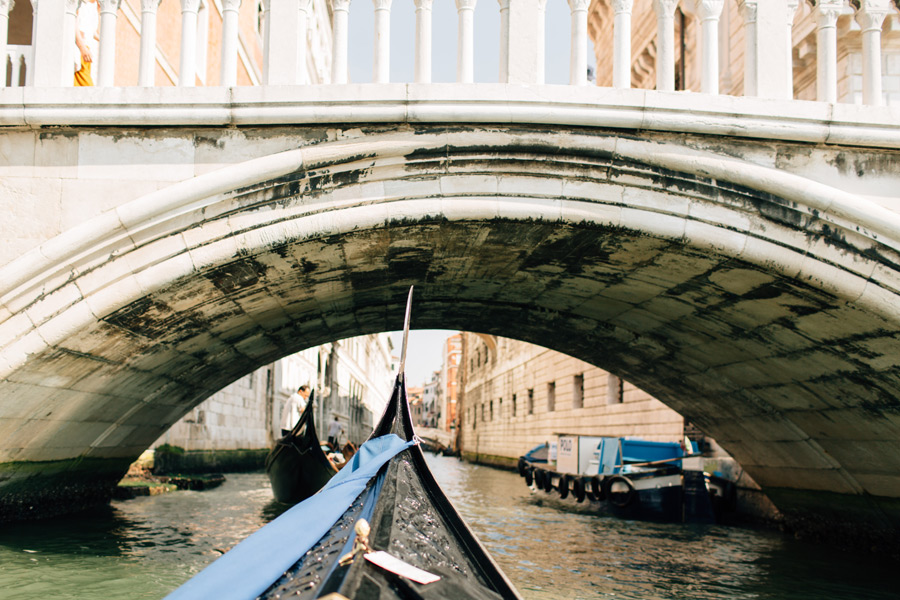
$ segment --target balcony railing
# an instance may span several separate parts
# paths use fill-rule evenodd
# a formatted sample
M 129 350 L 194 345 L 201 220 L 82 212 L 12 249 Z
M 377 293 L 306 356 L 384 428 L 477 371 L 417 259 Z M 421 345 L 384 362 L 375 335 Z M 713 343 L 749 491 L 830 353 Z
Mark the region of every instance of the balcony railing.
M 2 79 L 5 85 L 9 87 L 20 87 L 24 85 L 33 62 L 31 46 L 13 45 L 6 45 L 6 59 L 4 62 L 5 73 Z
M 835 103 L 838 97 L 837 18 L 852 13 L 862 36 L 863 104 L 883 104 L 881 35 L 886 16 L 896 13 L 900 0 L 802 0 L 810 4 L 816 21 L 816 55 L 817 100 Z M 785 99 L 793 96 L 792 25 L 801 0 L 736 0 L 741 12 L 746 46 L 744 52 L 744 95 Z M 8 46 L 0 33 L 0 46 L 6 53 L 4 85 L 18 86 L 25 69 L 29 85 L 48 87 L 71 86 L 71 56 L 74 46 L 62 32 L 74 32 L 76 0 L 39 0 L 34 15 L 34 53 L 29 47 Z M 676 82 L 675 17 L 679 4 L 699 20 L 698 61 L 702 93 L 719 94 L 719 49 L 720 21 L 725 0 L 651 0 L 657 19 L 655 68 L 657 91 L 674 91 Z M 544 84 L 545 0 L 498 0 L 500 21 L 500 83 Z M 304 83 L 308 32 L 313 0 L 265 0 L 263 85 L 294 85 Z M 632 13 L 635 0 L 610 0 L 613 12 L 612 84 L 617 88 L 632 87 Z M 588 16 L 590 0 L 567 0 L 571 16 L 569 84 L 587 85 Z M 332 29 L 331 84 L 348 83 L 350 0 L 332 0 Z M 236 86 L 239 0 L 217 0 L 223 20 L 219 80 L 221 86 Z M 197 16 L 201 0 L 180 0 L 182 17 L 178 86 L 191 86 L 196 83 Z M 100 56 L 95 80 L 98 87 L 113 87 L 117 15 L 121 0 L 99 0 L 101 17 Z M 415 0 L 416 19 L 414 35 L 414 81 L 430 84 L 432 63 L 432 0 Z M 457 82 L 472 83 L 474 70 L 474 0 L 455 0 L 458 15 Z M 373 83 L 388 83 L 390 70 L 390 0 L 374 0 Z M 142 0 L 139 86 L 153 87 L 157 0 Z M 0 29 L 7 29 L 0 18 Z

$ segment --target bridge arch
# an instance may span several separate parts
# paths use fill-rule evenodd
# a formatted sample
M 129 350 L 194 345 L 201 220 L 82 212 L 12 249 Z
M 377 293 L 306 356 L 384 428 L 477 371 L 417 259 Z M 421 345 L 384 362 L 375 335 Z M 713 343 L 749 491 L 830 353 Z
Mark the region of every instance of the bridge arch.
M 679 411 L 722 443 L 787 513 L 827 519 L 833 507 L 853 506 L 862 520 L 896 529 L 900 513 L 900 390 L 899 280 L 900 217 L 845 192 L 770 168 L 613 131 L 508 127 L 410 129 L 298 148 L 197 177 L 136 200 L 70 231 L 0 270 L 0 387 L 5 443 L 0 444 L 0 489 L 6 489 L 6 515 L 65 486 L 97 494 L 166 428 L 213 391 L 265 363 L 318 342 L 397 328 L 408 284 L 418 285 L 414 327 L 460 328 L 535 342 L 592 362 L 632 381 Z

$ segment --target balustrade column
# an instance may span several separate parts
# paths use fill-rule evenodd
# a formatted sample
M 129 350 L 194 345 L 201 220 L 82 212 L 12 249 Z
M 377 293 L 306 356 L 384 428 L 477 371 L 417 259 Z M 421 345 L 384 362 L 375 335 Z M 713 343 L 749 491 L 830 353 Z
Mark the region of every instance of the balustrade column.
M 415 50 L 414 69 L 415 83 L 430 83 L 432 76 L 432 10 L 433 0 L 415 0 L 416 18 Z
M 141 38 L 138 81 L 138 86 L 151 87 L 155 85 L 155 61 L 156 47 L 157 13 L 161 0 L 141 0 Z
M 221 86 L 236 86 L 237 72 L 238 34 L 238 22 L 241 0 L 222 0 L 222 39 L 220 63 L 220 73 L 219 82 Z
M 333 45 L 332 68 L 332 83 L 340 84 L 348 82 L 348 38 L 349 12 L 350 0 L 333 0 Z
M 544 84 L 545 10 L 547 0 L 498 0 L 500 7 L 501 24 L 500 39 L 500 83 L 537 84 Z
M 19 83 L 21 75 L 21 67 L 24 57 L 18 53 L 9 53 L 9 57 L 11 65 L 10 82 L 10 87 L 19 87 Z
M 268 84 L 271 49 L 270 21 L 271 15 L 271 0 L 262 0 L 261 6 L 262 10 L 262 25 L 263 29 L 262 33 L 263 51 L 262 80 L 264 84 Z
M 814 6 L 817 26 L 817 100 L 832 103 L 837 102 L 837 44 L 836 25 L 843 8 L 843 0 L 810 0 L 810 3 Z
M 653 6 L 657 16 L 657 54 L 656 58 L 657 86 L 657 91 L 675 91 L 675 53 L 674 16 L 679 0 L 653 0 Z
M 863 103 L 869 105 L 882 105 L 882 83 L 881 42 L 882 28 L 884 20 L 890 12 L 889 0 L 852 0 L 851 2 L 857 10 L 855 18 L 862 31 L 863 53 Z
M 757 15 L 758 9 L 757 0 L 738 0 L 744 19 L 745 45 L 744 68 L 744 96 L 754 96 L 758 94 L 757 86 L 759 70 L 757 60 L 758 55 L 757 48 L 758 38 Z
M 744 16 L 744 30 L 746 43 L 745 54 L 744 95 L 781 99 L 788 99 L 792 96 L 790 31 L 785 25 L 789 17 L 791 0 L 774 2 L 769 0 L 737 0 Z
M 268 13 L 269 21 L 267 27 L 269 49 L 264 81 L 265 85 L 295 85 L 301 82 L 301 74 L 305 69 L 307 34 L 306 30 L 307 20 L 308 0 L 299 3 L 295 0 L 273 0 Z
M 33 62 L 27 72 L 28 84 L 40 87 L 51 87 L 72 86 L 74 79 L 74 58 L 73 54 L 74 38 L 74 23 L 71 29 L 72 37 L 64 39 L 67 30 L 66 23 L 66 0 L 32 0 L 32 6 L 34 11 L 32 36 Z
M 724 4 L 724 0 L 695 0 L 696 11 L 701 21 L 702 35 L 702 52 L 701 89 L 702 93 L 719 94 L 719 89 L 718 30 L 720 18 Z
M 787 99 L 793 99 L 794 95 L 793 88 L 794 83 L 793 74 L 793 45 L 792 34 L 794 17 L 799 6 L 800 0 L 787 0 L 786 5 L 787 14 L 786 23 L 787 28 L 786 43 L 786 52 L 789 62 L 786 71 L 786 85 Z
M 74 40 L 77 26 L 77 12 L 82 3 L 81 0 L 66 0 L 65 5 L 64 30 L 63 34 L 65 38 Z M 73 69 L 75 69 L 75 63 L 77 60 L 80 69 L 81 60 L 80 51 L 77 46 L 73 44 L 68 49 L 68 56 L 65 63 L 67 65 L 71 64 Z M 74 76 L 72 82 L 66 82 L 66 85 L 74 85 Z M 94 56 L 94 61 L 98 58 Z
M 100 87 L 110 87 L 114 85 L 115 65 L 116 28 L 117 14 L 121 0 L 98 0 L 100 11 L 99 56 L 96 85 Z
M 536 71 L 535 83 L 541 85 L 545 84 L 545 45 L 546 35 L 545 31 L 546 21 L 546 4 L 547 0 L 538 0 L 538 9 L 536 17 L 537 23 L 536 58 L 535 56 L 536 63 L 535 67 Z
M 2 58 L 2 65 L 0 65 L 0 88 L 6 87 L 7 65 L 7 52 L 8 30 L 9 13 L 14 6 L 14 0 L 0 0 L 0 58 Z
M 572 46 L 569 52 L 569 85 L 587 85 L 587 10 L 591 0 L 569 0 L 569 9 L 572 14 Z
M 476 0 L 455 0 L 458 12 L 458 44 L 457 67 L 457 83 L 472 83 L 474 79 L 474 11 L 476 4 Z
M 180 55 L 179 77 L 178 86 L 183 87 L 192 87 L 196 85 L 196 75 L 197 71 L 196 58 L 198 16 L 201 0 L 181 0 L 182 18 L 182 25 Z
M 633 0 L 614 0 L 613 4 L 614 14 L 614 22 L 613 73 L 613 87 L 618 88 L 631 88 L 631 49 Z
M 510 42 L 510 0 L 497 0 L 500 7 L 500 41 L 499 64 L 499 81 L 502 83 L 507 83 L 509 79 L 509 64 Z
M 374 35 L 374 52 L 373 79 L 374 83 L 388 83 L 390 72 L 390 16 L 391 0 L 373 0 L 375 10 L 374 15 L 375 30 Z

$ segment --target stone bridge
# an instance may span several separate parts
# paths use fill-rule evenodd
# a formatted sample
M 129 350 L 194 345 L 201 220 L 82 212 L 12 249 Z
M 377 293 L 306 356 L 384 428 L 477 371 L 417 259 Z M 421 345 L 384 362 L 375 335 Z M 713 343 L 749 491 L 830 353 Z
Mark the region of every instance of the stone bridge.
M 894 543 L 900 523 L 900 117 L 896 108 L 578 86 L 508 84 L 399 84 L 190 88 L 14 88 L 0 92 L 0 187 L 3 212 L 0 260 L 0 515 L 7 520 L 104 499 L 131 461 L 182 415 L 217 389 L 275 359 L 321 342 L 399 328 L 408 285 L 416 285 L 413 327 L 469 330 L 525 340 L 576 356 L 628 379 L 667 403 L 722 444 L 797 527 L 863 529 Z

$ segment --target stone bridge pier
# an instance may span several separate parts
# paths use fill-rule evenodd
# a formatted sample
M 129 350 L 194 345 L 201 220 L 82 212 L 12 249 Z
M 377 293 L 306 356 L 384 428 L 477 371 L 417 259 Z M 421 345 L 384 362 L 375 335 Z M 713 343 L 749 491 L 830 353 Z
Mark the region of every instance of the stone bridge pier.
M 281 94 L 278 89 L 88 90 L 86 106 L 52 90 L 34 91 L 0 140 L 3 250 L 0 254 L 0 518 L 27 518 L 103 500 L 131 461 L 181 416 L 217 389 L 276 358 L 325 341 L 399 328 L 408 286 L 417 286 L 412 327 L 462 329 L 526 340 L 581 358 L 638 384 L 714 437 L 761 486 L 794 527 L 896 544 L 900 523 L 900 123 L 893 109 L 711 97 L 702 111 L 684 95 L 615 90 L 494 86 L 469 97 L 453 88 L 388 85 L 368 88 L 365 101 L 321 87 Z

